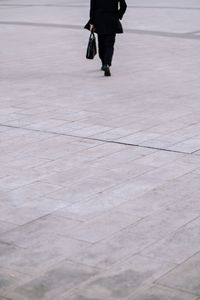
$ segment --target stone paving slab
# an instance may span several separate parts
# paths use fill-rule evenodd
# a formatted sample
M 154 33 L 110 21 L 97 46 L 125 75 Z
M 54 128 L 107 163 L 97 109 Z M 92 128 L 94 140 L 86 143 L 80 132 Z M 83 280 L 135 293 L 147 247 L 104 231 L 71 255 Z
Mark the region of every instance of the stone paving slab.
M 199 285 L 199 270 L 200 264 L 199 262 L 200 254 L 199 252 L 196 254 L 180 266 L 179 266 L 170 272 L 162 278 L 158 280 L 159 283 L 170 287 L 174 287 L 178 289 L 199 295 L 200 294 Z M 180 279 L 181 276 L 181 281 Z
M 177 290 L 166 288 L 167 287 L 153 285 L 153 286 L 137 294 L 139 295 L 135 296 L 131 296 L 128 300 L 157 300 L 161 299 L 165 300 L 177 300 L 181 299 L 186 300 L 198 300 L 199 298 L 192 294 Z
M 124 20 L 125 34 L 117 37 L 111 78 L 104 78 L 97 58 L 91 63 L 84 58 L 89 33 L 82 28 L 88 19 L 89 2 L 84 0 L 43 0 L 39 1 L 25 0 L 1 0 L 0 5 L 0 37 L 1 41 L 0 60 L 0 204 L 0 300 L 184 300 L 199 300 L 200 206 L 200 107 L 199 103 L 200 51 L 200 4 L 198 0 L 128 0 L 128 10 Z

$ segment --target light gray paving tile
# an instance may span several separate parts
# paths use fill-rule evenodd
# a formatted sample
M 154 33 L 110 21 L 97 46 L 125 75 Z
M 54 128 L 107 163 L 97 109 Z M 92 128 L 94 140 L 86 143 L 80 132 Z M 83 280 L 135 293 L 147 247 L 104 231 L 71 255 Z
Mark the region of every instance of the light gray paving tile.
M 102 133 L 98 133 L 91 136 L 99 139 L 107 140 L 110 141 L 118 139 L 122 137 L 127 136 L 132 134 L 134 133 L 130 130 L 121 128 L 113 128 L 115 129 L 110 128 L 110 130 Z
M 194 170 L 193 173 L 196 174 L 200 175 L 200 168 L 198 168 Z
M 186 137 L 178 136 L 174 136 L 170 134 L 171 135 L 163 135 L 156 138 L 151 139 L 141 142 L 141 146 L 148 147 L 152 147 L 160 149 L 168 149 L 169 147 L 173 147 L 173 145 L 177 144 L 179 142 L 185 141 Z
M 37 208 L 21 207 L 17 207 L 5 206 L 7 207 L 3 207 L 0 212 L 0 220 L 18 225 L 23 225 L 47 214 L 48 212 Z
M 186 163 L 193 164 L 197 164 L 195 165 L 200 166 L 200 157 L 196 155 L 184 155 L 184 157 L 182 157 L 182 161 Z
M 87 139 L 83 138 L 75 137 L 73 143 L 79 145 L 85 146 L 85 149 L 89 149 L 94 147 L 99 146 L 104 144 L 104 141 L 100 141 L 95 139 L 91 139 L 85 138 Z
M 162 140 L 162 136 L 159 140 L 159 138 L 155 139 L 153 139 L 141 142 L 140 145 L 141 146 L 146 147 L 150 147 L 163 150 L 167 149 L 169 147 L 174 145 L 175 143 L 175 142 L 165 139 Z
M 166 165 L 174 161 L 181 159 L 183 156 L 180 154 L 176 153 L 172 153 L 161 151 L 157 151 L 147 156 L 137 159 L 136 162 L 139 163 L 152 166 L 155 167 L 161 167 L 164 165 Z
M 14 270 L 13 266 L 9 263 L 14 259 L 16 259 L 16 255 L 18 254 L 21 255 L 23 251 L 23 249 L 14 245 L 9 244 L 5 243 L 4 243 L 0 241 L 0 254 L 1 258 L 0 263 L 0 268 L 3 269 L 3 268 L 6 269 Z M 27 273 L 23 271 L 22 272 L 22 268 L 16 271 Z
M 9 244 L 2 242 L 0 242 L 0 253 L 2 260 L 1 258 L 1 263 L 3 263 L 4 257 L 9 256 L 10 256 L 15 252 L 22 249 L 19 248 L 19 247 Z
M 143 142 L 144 141 L 149 140 L 155 138 L 159 138 L 160 136 L 161 135 L 157 133 L 143 132 L 138 132 L 138 133 L 118 139 L 119 142 L 130 144 L 134 144 L 137 145 Z
M 110 168 L 111 164 L 109 162 L 109 167 L 99 164 L 86 162 L 86 164 L 84 164 L 82 169 L 86 169 L 88 171 L 87 172 L 84 177 L 81 177 L 80 181 L 84 182 L 84 180 L 90 179 L 90 178 L 94 180 L 101 180 L 103 179 L 110 182 L 110 187 L 115 186 L 117 187 L 119 185 L 126 182 L 129 182 L 131 178 L 134 178 L 139 176 L 153 169 L 152 167 L 138 164 L 133 162 L 125 163 L 121 164 L 116 162 L 113 164 L 113 168 Z M 108 161 L 107 159 L 106 166 Z
M 8 163 L 11 159 L 12 162 L 16 157 L 18 155 L 20 155 L 26 153 L 26 155 L 29 151 L 28 150 L 34 146 L 35 143 L 36 145 L 36 141 L 29 142 L 25 142 L 27 141 L 22 137 L 19 137 L 18 140 L 18 142 L 14 142 L 10 141 L 10 143 L 5 145 L 4 146 L 2 153 L 4 152 L 4 158 L 3 162 L 5 162 L 8 158 Z M 15 151 L 12 150 L 15 149 Z M 33 154 L 31 153 L 30 153 L 31 155 Z
M 60 135 L 54 134 L 52 135 L 51 133 L 52 138 L 44 139 L 43 139 L 36 144 L 35 144 L 33 148 L 35 151 L 37 150 L 44 151 L 51 150 L 58 151 L 59 153 L 59 149 L 65 151 L 63 152 L 68 152 L 72 151 L 84 149 L 85 148 L 80 146 L 82 145 L 79 145 L 79 149 L 77 147 L 76 140 L 77 139 L 70 136 Z
M 140 196 L 135 195 L 130 193 L 129 197 L 126 193 L 125 201 L 120 205 L 116 208 L 120 211 L 128 213 L 133 213 L 141 217 L 147 216 L 152 214 L 160 209 L 164 209 L 168 207 L 173 210 L 173 206 L 175 211 L 179 206 L 187 204 L 187 198 L 190 202 L 194 196 L 193 203 L 198 198 L 199 186 L 199 176 L 189 173 L 185 175 L 171 180 L 166 181 L 164 185 L 160 185 L 160 181 L 150 177 L 149 180 L 153 181 L 158 182 L 159 185 L 152 189 L 147 191 Z M 196 213 L 195 209 L 193 210 L 191 205 L 190 210 Z M 183 188 L 184 186 L 188 186 L 188 189 Z M 145 175 L 149 176 L 149 172 Z M 196 205 L 198 206 L 198 202 Z M 176 199 L 176 201 L 173 200 Z
M 10 291 L 15 288 L 19 285 L 21 285 L 31 280 L 31 276 L 27 274 L 22 272 L 20 273 L 10 269 L 6 269 L 0 268 L 0 290 L 1 296 L 8 296 L 7 295 L 8 291 Z M 0 298 L 1 300 L 1 297 Z
M 200 299 L 196 296 L 186 292 L 180 291 L 176 289 L 172 289 L 164 287 L 158 285 L 154 285 L 148 289 L 142 289 L 144 290 L 140 292 L 135 295 L 130 296 L 127 300 L 161 300 L 159 299 L 166 300 L 196 300 Z
M 26 129 L 26 134 L 31 135 L 31 136 L 36 138 L 37 139 L 37 143 L 41 143 L 43 144 L 49 142 L 55 138 L 56 138 L 56 135 L 50 132 L 42 131 L 31 131 Z M 31 116 L 27 117 L 30 118 L 30 117 Z M 19 130 L 18 128 L 17 130 Z
M 198 188 L 194 189 L 193 187 L 189 186 L 188 188 L 188 192 L 184 194 L 184 193 L 179 197 L 173 198 L 177 200 L 173 203 L 173 201 L 171 201 L 166 205 L 166 209 L 170 211 L 182 212 L 192 213 L 195 215 L 200 216 L 199 203 L 199 190 Z
M 182 176 L 175 178 L 174 179 L 169 181 L 165 184 L 161 186 L 157 192 L 160 193 L 160 196 L 165 197 L 171 198 L 171 202 L 174 203 L 174 198 L 176 198 L 176 201 L 180 200 L 186 197 L 191 198 L 191 196 L 196 194 L 197 197 L 199 190 L 199 180 L 200 178 L 198 174 L 193 174 L 194 171 L 186 173 Z M 187 189 L 185 189 L 185 186 L 187 186 Z
M 198 139 L 192 138 L 194 139 L 189 139 L 181 143 L 178 143 L 170 147 L 168 147 L 169 150 L 182 151 L 182 152 L 191 153 L 195 152 L 199 150 L 200 150 L 200 139 Z
M 173 150 L 176 150 L 172 147 L 174 147 L 174 145 L 184 143 L 194 135 L 195 135 L 194 133 L 190 132 L 189 133 L 185 131 L 179 131 L 181 130 L 177 131 L 176 131 L 169 134 L 160 136 L 158 139 L 159 140 L 163 142 L 167 142 L 172 146 L 166 147 Z M 179 151 L 178 149 L 177 151 Z
M 18 225 L 14 224 L 8 222 L 0 221 L 0 235 L 17 227 L 17 226 Z
M 118 232 L 132 224 L 136 223 L 139 219 L 137 217 L 117 212 L 112 212 L 112 211 L 108 213 L 94 219 L 83 224 L 82 224 L 76 228 L 71 230 L 67 235 L 75 239 L 82 240 L 93 243 L 95 243 L 101 240 L 104 240 L 115 233 Z
M 106 191 L 104 192 L 96 195 L 91 197 L 91 198 L 86 201 L 81 201 L 65 207 L 54 212 L 54 215 L 56 215 L 68 218 L 74 218 L 80 220 L 86 221 L 108 212 L 111 210 L 117 209 L 118 205 L 125 201 L 126 200 L 122 197 L 114 197 L 111 191 Z
M 25 118 L 19 115 L 19 119 L 15 119 L 6 121 L 6 125 L 19 127 L 22 128 L 28 126 L 30 124 L 30 120 L 29 119 L 25 117 Z
M 25 248 L 41 243 L 42 239 L 46 240 L 49 236 L 54 235 L 69 235 L 69 234 L 73 228 L 80 227 L 81 229 L 81 222 L 79 221 L 60 217 L 56 216 L 48 215 L 37 219 L 23 226 L 18 227 L 0 236 L 1 241 L 8 243 L 14 244 L 19 246 Z
M 96 194 L 102 192 L 107 189 L 112 187 L 115 183 L 106 178 L 104 179 L 98 179 L 86 178 L 85 180 L 73 185 L 70 187 L 61 189 L 61 190 L 54 192 L 48 195 L 49 198 L 55 199 L 62 200 L 66 201 L 66 205 L 68 205 L 72 204 L 76 202 L 88 200 L 89 199 Z
M 65 172 L 67 170 L 72 168 L 72 167 L 76 168 L 80 166 L 82 162 L 77 158 L 76 162 L 74 162 L 68 158 L 64 157 L 62 158 L 61 158 L 49 161 L 48 162 L 36 167 L 33 167 L 33 171 L 37 172 L 38 174 L 38 176 L 45 177 L 49 177 L 62 171 L 63 172 Z
M 151 128 L 151 131 L 162 134 L 167 134 L 167 135 L 172 132 L 174 132 L 187 126 L 193 121 L 190 121 L 187 114 L 187 118 L 185 121 L 184 118 L 180 118 L 172 121 L 165 122 Z
M 194 122 L 177 131 L 177 134 L 184 136 L 186 136 L 190 138 L 194 137 L 195 139 L 198 138 L 199 134 L 200 126 L 199 118 L 197 121 L 197 119 L 195 120 L 194 118 Z
M 51 147 L 43 150 L 38 148 L 39 149 L 33 150 L 35 153 L 35 155 L 40 156 L 38 157 L 45 158 L 50 160 L 65 159 L 71 159 L 70 156 L 70 154 L 81 153 L 81 150 L 85 150 L 86 147 L 84 146 L 72 145 L 74 146 L 69 146 L 68 149 L 64 150 L 62 147 L 58 146 Z M 32 149 L 30 149 L 31 150 L 32 152 Z
M 29 174 L 31 175 L 24 177 L 26 176 L 14 175 L 16 176 L 10 175 L 12 176 L 7 176 L 3 178 L 0 179 L 0 187 L 3 187 L 8 189 L 9 190 L 13 190 L 21 187 L 22 186 L 33 183 L 33 182 L 38 180 L 39 179 L 37 174 Z
M 62 120 L 58 120 L 48 119 L 48 121 L 43 121 L 30 124 L 29 124 L 23 127 L 36 130 L 42 130 L 40 131 L 47 130 L 48 131 L 55 130 L 53 129 L 60 125 L 64 124 L 64 121 Z
M 116 169 L 125 164 L 132 163 L 139 158 L 143 157 L 153 152 L 153 150 L 152 149 L 148 149 L 144 150 L 145 149 L 139 149 L 136 147 L 128 147 L 128 148 L 118 152 L 96 160 L 94 161 L 93 165 L 97 167 L 103 168 Z
M 23 198 L 25 202 L 26 198 L 35 198 L 50 194 L 51 193 L 57 190 L 61 189 L 61 187 L 52 184 L 44 183 L 40 181 L 35 181 L 35 182 L 23 186 L 7 193 L 7 197 L 11 199 L 16 199 L 17 202 L 18 198 L 20 202 L 21 198 Z
M 193 220 L 199 215 L 198 213 L 190 212 L 186 212 L 178 211 L 178 212 L 170 210 L 160 210 L 144 218 L 135 224 L 135 226 L 128 226 L 127 231 L 131 232 L 134 234 L 139 234 L 140 236 L 147 237 L 151 237 L 152 239 L 156 239 L 158 240 L 163 238 L 175 231 L 189 222 Z
M 0 124 L 0 133 L 1 137 L 2 135 L 5 131 L 9 132 L 10 130 L 10 128 L 6 127 L 5 128 L 2 124 L 2 127 Z M 2 116 L 2 115 L 1 114 L 1 116 Z
M 85 263 L 86 265 L 96 266 L 100 268 L 109 268 L 120 261 L 129 257 L 141 251 L 148 246 L 156 242 L 150 237 L 145 238 L 132 232 L 125 229 L 117 233 L 113 236 L 104 241 L 102 241 L 91 246 L 80 254 L 78 257 L 71 258 L 72 260 Z
M 129 162 L 117 165 L 116 163 L 114 168 L 109 170 L 108 176 L 114 180 L 115 180 L 117 184 L 125 183 L 150 171 L 154 168 L 150 166 L 147 166 L 135 163 L 134 161 L 129 161 Z
M 76 294 L 72 292 L 68 292 L 70 293 L 66 293 L 59 299 L 62 300 L 68 300 L 66 299 L 75 300 L 98 300 L 102 299 L 98 297 L 97 293 L 94 293 L 96 294 L 91 296 L 91 297 L 80 292 L 76 292 Z M 106 299 L 111 300 L 111 299 L 107 297 Z M 1 300 L 1 297 L 0 299 Z
M 189 292 L 198 296 L 200 295 L 199 279 L 200 269 L 200 252 L 199 252 L 193 256 L 188 260 L 179 266 L 178 266 L 170 272 L 159 279 L 158 278 L 157 283 L 166 286 L 180 290 L 184 291 Z
M 83 110 L 81 110 L 77 111 L 76 109 L 72 110 L 66 109 L 64 106 L 63 110 L 57 108 L 55 116 L 54 113 L 52 116 L 53 118 L 66 120 L 75 123 L 79 122 L 78 123 L 82 124 L 81 128 L 85 126 L 84 125 L 85 122 L 88 127 L 91 124 L 87 124 L 85 120 L 87 120 L 87 116 L 94 115 L 94 117 L 97 117 L 98 115 L 97 113 L 90 111 L 90 112 Z
M 57 172 L 52 175 L 44 177 L 41 181 L 46 182 L 52 184 L 56 184 L 60 186 L 67 187 L 73 186 L 85 181 L 88 179 L 96 180 L 109 179 L 110 182 L 113 178 L 113 183 L 117 182 L 117 174 L 108 170 L 106 170 L 102 168 L 96 168 L 92 166 L 89 164 L 81 166 L 80 168 L 80 165 L 76 167 L 77 166 L 72 166 L 66 170 L 64 171 Z
M 7 167 L 16 169 L 20 169 L 21 172 L 23 172 L 23 170 L 30 170 L 30 168 L 37 167 L 46 163 L 48 163 L 51 161 L 48 159 L 42 158 L 35 156 L 30 153 L 29 155 L 23 153 L 23 155 L 18 155 L 11 158 L 10 159 L 3 162 L 3 166 L 5 164 Z M 12 173 L 8 175 L 13 175 L 13 173 Z
M 147 255 L 153 257 L 159 257 L 164 260 L 169 261 L 176 263 L 181 263 L 193 255 L 200 250 L 199 232 L 200 228 L 200 219 L 198 218 L 191 222 L 190 222 L 178 230 L 172 233 L 167 237 L 159 241 L 158 242 L 142 251 L 142 254 Z
M 16 288 L 14 292 L 9 294 L 17 300 L 19 299 L 23 300 L 28 299 L 26 298 L 35 300 L 36 298 L 41 299 L 50 299 L 59 297 L 59 295 L 67 291 L 73 287 L 78 285 L 89 279 L 93 276 L 98 273 L 98 270 L 84 265 L 73 264 L 73 263 L 64 260 L 61 264 L 57 264 L 55 267 L 38 277 L 38 278 Z
M 9 143 L 12 141 L 18 140 L 19 137 L 26 137 L 30 134 L 25 129 L 21 128 L 12 128 L 7 127 L 0 127 L 3 128 L 7 129 L 3 131 L 2 130 L 0 137 L 1 135 L 1 140 L 5 143 L 0 146 L 5 147 L 5 144 L 6 146 L 8 141 Z M 6 126 L 7 126 L 7 121 L 5 125 Z M 9 127 L 9 124 L 8 125 Z
M 9 149 L 9 151 L 13 149 L 11 147 L 13 143 L 14 146 L 15 144 L 15 151 L 17 151 L 19 146 L 19 149 L 27 144 L 28 145 L 34 144 L 40 140 L 37 135 L 29 135 L 31 134 L 27 131 L 23 133 L 25 134 L 19 134 L 14 137 L 11 139 L 9 139 L 3 143 L 2 147 L 6 148 L 7 152 Z
M 84 128 L 77 130 L 75 130 L 71 133 L 76 136 L 89 137 L 102 132 L 106 132 L 110 130 L 110 127 L 94 125 L 86 128 Z
M 115 166 L 112 170 L 114 175 L 115 173 L 116 175 L 115 177 L 120 179 L 121 177 L 121 183 L 129 181 L 131 179 L 133 179 L 151 171 L 155 168 L 154 167 L 145 165 L 138 163 L 135 161 L 128 161 L 127 163 L 119 164 L 115 164 Z M 112 172 L 111 175 L 112 177 Z
M 123 145 L 115 144 L 106 143 L 93 147 L 84 151 L 82 151 L 81 155 L 87 155 L 85 156 L 90 157 L 91 160 L 95 160 L 95 159 L 103 157 L 125 149 L 125 146 Z
M 18 207 L 22 206 L 26 203 L 27 203 L 33 199 L 33 197 L 25 198 L 14 197 L 10 197 L 10 195 L 11 191 L 5 190 L 7 191 L 1 190 L 0 193 L 0 206 L 2 209 L 6 209 L 11 208 L 12 211 L 13 207 Z
M 88 124 L 83 122 L 77 122 L 79 121 L 75 122 L 70 121 L 66 122 L 54 128 L 54 130 L 56 133 L 67 134 L 72 134 L 72 131 L 77 130 L 84 128 L 90 127 L 91 125 L 92 124 Z M 54 118 L 56 117 L 55 115 Z M 66 120 L 66 115 L 65 118 Z
M 164 184 L 152 190 L 148 191 L 143 195 L 139 197 L 134 197 L 136 196 L 129 197 L 128 201 L 123 201 L 116 209 L 123 212 L 128 213 L 132 213 L 140 217 L 148 216 L 160 209 L 169 209 L 175 212 L 179 212 L 183 211 L 198 213 L 199 209 L 199 175 L 189 173 L 173 180 L 168 181 Z M 187 186 L 187 189 L 184 187 Z
M 127 262 L 126 260 L 123 264 L 117 265 L 110 270 L 101 273 L 87 283 L 82 286 L 76 294 L 76 297 L 72 297 L 72 299 L 78 299 L 82 297 L 86 296 L 86 299 L 93 299 L 94 296 L 101 300 L 106 299 L 127 299 L 130 295 L 135 293 L 137 289 L 147 282 L 151 282 L 174 267 L 174 265 L 153 260 L 136 255 L 132 257 Z
M 29 243 L 29 247 L 25 249 L 13 245 L 0 242 L 1 258 L 0 267 L 9 269 L 14 270 L 18 272 L 23 272 L 31 275 L 35 275 L 39 274 L 48 270 L 55 264 L 60 262 L 65 259 L 70 259 L 74 257 L 79 257 L 80 253 L 82 253 L 84 249 L 88 248 L 91 244 L 81 241 L 79 241 L 62 236 L 56 235 L 52 233 L 50 234 L 42 235 L 36 239 Z
M 66 206 L 66 205 L 65 201 L 52 199 L 52 198 L 45 197 L 43 196 L 44 197 L 32 198 L 26 199 L 26 201 L 22 201 L 22 202 L 20 205 L 18 201 L 19 206 L 17 207 L 33 209 L 37 209 L 46 214 L 48 214 L 53 213 L 53 212 Z M 16 207 L 16 204 L 15 205 Z
M 78 183 L 82 179 L 83 181 L 83 178 L 87 177 L 87 169 L 85 168 L 78 168 L 72 167 L 65 171 L 63 171 L 57 172 L 52 175 L 44 177 L 42 181 L 51 184 L 57 184 L 58 186 L 65 187 L 69 186 L 69 187 L 73 184 Z
M 137 197 L 133 197 L 132 200 L 124 201 L 117 206 L 116 206 L 115 210 L 121 212 L 129 214 L 133 214 L 140 218 L 143 218 L 149 216 L 154 213 L 166 206 L 167 200 L 163 199 L 162 203 L 159 197 L 159 200 L 153 198 L 152 192 L 147 192 L 142 196 Z M 154 194 L 156 195 L 156 193 L 154 190 Z
M 180 161 L 178 161 L 169 163 L 165 166 L 165 165 L 162 167 L 151 171 L 141 176 L 140 177 L 141 180 L 145 180 L 150 183 L 154 183 L 158 185 L 157 186 L 164 184 L 168 181 L 171 180 L 173 180 L 186 174 L 193 171 L 197 168 L 196 165 L 195 165 L 184 163 Z
M 0 179 L 3 178 L 4 178 L 12 174 L 13 173 L 13 169 L 9 167 L 8 168 L 5 164 L 1 163 L 0 175 Z
M 127 201 L 129 200 L 133 200 L 133 199 L 142 195 L 155 188 L 157 184 L 148 182 L 146 180 L 142 180 L 139 178 L 133 178 L 133 179 L 123 183 L 118 186 L 113 188 L 114 189 L 109 190 L 109 193 L 112 193 L 113 197 L 116 198 L 122 198 Z

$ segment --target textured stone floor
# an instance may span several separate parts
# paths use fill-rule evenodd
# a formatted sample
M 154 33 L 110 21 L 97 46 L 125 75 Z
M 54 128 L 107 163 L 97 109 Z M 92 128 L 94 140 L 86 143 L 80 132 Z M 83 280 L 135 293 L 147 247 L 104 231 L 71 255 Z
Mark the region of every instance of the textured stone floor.
M 200 0 L 128 0 L 129 9 L 124 19 L 125 34 L 118 36 L 111 78 L 105 78 L 100 70 L 99 60 L 86 61 L 85 56 L 88 33 L 82 29 L 88 18 L 88 0 L 0 0 L 0 211 L 0 300 L 200 300 L 200 294 L 200 54 Z

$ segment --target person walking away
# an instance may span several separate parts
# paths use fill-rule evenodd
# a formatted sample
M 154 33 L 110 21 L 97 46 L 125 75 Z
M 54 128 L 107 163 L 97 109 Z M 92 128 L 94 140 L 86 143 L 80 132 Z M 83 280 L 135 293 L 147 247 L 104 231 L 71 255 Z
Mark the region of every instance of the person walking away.
M 105 72 L 105 76 L 111 76 L 110 68 L 112 64 L 112 60 L 114 52 L 114 47 L 116 38 L 116 34 L 120 34 L 123 33 L 123 28 L 121 24 L 120 20 L 122 20 L 124 14 L 127 8 L 126 0 L 90 0 L 90 21 L 86 24 L 85 28 L 92 32 L 96 32 L 98 36 L 98 40 L 99 56 L 101 60 L 102 64 L 101 70 Z

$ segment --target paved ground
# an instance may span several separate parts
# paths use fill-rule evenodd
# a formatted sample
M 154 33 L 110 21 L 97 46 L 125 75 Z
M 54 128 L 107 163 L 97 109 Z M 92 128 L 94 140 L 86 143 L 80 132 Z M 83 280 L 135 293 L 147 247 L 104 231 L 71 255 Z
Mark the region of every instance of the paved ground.
M 81 29 L 88 19 L 88 0 L 0 0 L 0 7 L 0 165 L 0 300 L 164 300 L 200 300 L 200 87 L 200 0 L 128 0 L 129 10 L 123 23 L 127 33 L 118 37 L 111 78 L 105 78 L 99 69 L 99 61 L 87 62 L 84 55 L 89 33 Z

